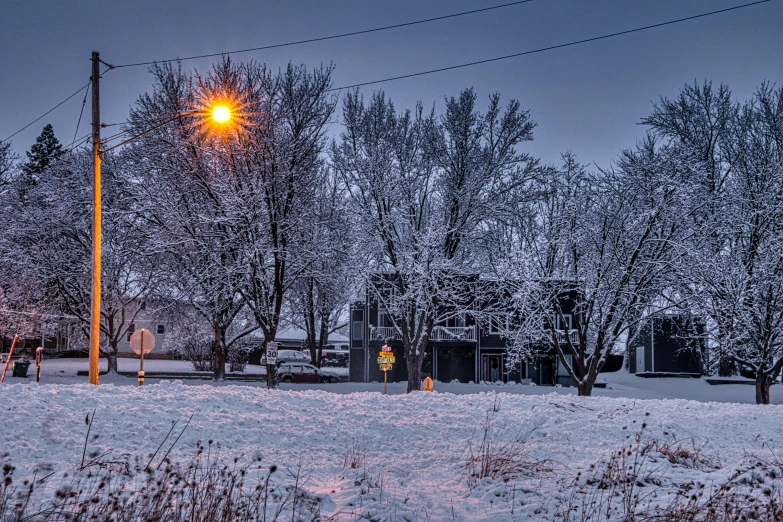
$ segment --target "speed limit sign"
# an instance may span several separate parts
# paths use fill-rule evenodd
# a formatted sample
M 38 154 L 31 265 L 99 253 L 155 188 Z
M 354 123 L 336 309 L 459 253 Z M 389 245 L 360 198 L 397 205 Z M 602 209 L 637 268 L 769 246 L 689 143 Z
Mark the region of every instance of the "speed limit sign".
M 266 352 L 266 365 L 276 365 L 277 360 L 278 346 L 278 342 L 268 342 Z

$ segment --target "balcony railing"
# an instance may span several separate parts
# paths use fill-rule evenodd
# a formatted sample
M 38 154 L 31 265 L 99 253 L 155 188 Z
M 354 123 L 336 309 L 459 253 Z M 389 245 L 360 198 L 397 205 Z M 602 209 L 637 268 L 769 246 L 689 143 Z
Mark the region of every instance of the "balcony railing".
M 565 344 L 568 342 L 567 339 L 570 339 L 571 343 L 576 346 L 579 342 L 578 335 L 578 331 L 574 329 L 566 331 L 564 330 L 558 330 L 557 334 L 558 344 Z
M 458 327 L 451 327 L 435 326 L 429 341 L 469 341 L 476 342 L 476 326 Z M 370 340 L 382 340 L 391 339 L 398 340 L 402 338 L 396 327 L 378 327 L 370 326 Z
M 387 339 L 401 340 L 401 336 L 396 327 L 378 327 L 370 326 L 370 340 L 380 340 L 384 341 Z
M 475 326 L 457 327 L 451 327 L 435 326 L 432 333 L 430 340 L 435 341 L 476 341 L 476 330 Z

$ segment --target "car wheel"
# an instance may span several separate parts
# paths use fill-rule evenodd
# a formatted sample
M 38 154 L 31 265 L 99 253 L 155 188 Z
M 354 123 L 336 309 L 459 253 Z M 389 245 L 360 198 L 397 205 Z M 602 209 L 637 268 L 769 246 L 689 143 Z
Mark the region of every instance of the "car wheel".
M 327 383 L 331 382 L 330 378 L 328 377 L 321 377 L 320 382 L 323 383 Z
M 292 377 L 290 376 L 285 376 L 282 378 L 282 382 L 285 383 L 292 383 L 293 381 Z

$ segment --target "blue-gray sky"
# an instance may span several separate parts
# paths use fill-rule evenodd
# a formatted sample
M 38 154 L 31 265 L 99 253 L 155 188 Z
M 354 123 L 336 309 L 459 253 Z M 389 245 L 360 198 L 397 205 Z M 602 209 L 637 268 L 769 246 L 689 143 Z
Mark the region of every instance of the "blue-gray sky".
M 560 153 L 570 149 L 582 160 L 603 166 L 645 134 L 639 123 L 660 95 L 675 96 L 683 84 L 706 79 L 729 85 L 737 99 L 746 99 L 764 79 L 783 84 L 783 0 L 776 1 L 707 18 L 564 49 L 364 88 L 363 93 L 382 88 L 399 108 L 413 107 L 417 99 L 442 109 L 444 96 L 455 96 L 465 87 L 474 86 L 483 103 L 491 92 L 499 92 L 504 100 L 517 98 L 538 123 L 534 141 L 524 149 L 547 162 L 558 162 Z M 396 0 L 392 1 L 358 0 L 185 0 L 79 0 L 52 2 L 37 0 L 4 0 L 0 18 L 0 140 L 13 133 L 89 80 L 91 50 L 98 50 L 105 61 L 117 64 L 241 49 L 404 22 L 499 4 L 505 0 Z M 234 59 L 262 61 L 279 68 L 290 61 L 311 66 L 333 62 L 335 87 L 508 54 L 627 29 L 741 4 L 741 0 L 535 0 L 529 3 L 459 18 L 343 39 L 238 55 Z M 145 67 L 110 71 L 102 80 L 102 120 L 107 123 L 122 122 L 139 94 L 151 88 L 151 77 Z M 57 137 L 66 144 L 72 141 L 81 103 L 81 95 L 12 139 L 18 153 L 27 150 L 46 123 L 52 123 Z M 210 59 L 184 62 L 185 69 L 207 70 Z M 89 133 L 89 99 L 79 133 Z

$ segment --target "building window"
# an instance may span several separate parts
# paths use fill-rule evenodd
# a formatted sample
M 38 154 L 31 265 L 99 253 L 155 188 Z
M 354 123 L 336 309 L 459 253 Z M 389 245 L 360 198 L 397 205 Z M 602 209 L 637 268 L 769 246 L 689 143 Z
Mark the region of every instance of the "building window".
M 165 326 L 163 325 L 157 325 L 157 334 L 164 334 L 165 332 Z
M 388 313 L 379 309 L 378 314 L 377 327 L 395 327 L 395 322 L 392 316 Z
M 135 331 L 135 323 L 131 323 L 128 328 L 127 339 L 129 343 L 130 340 L 132 335 Z
M 564 318 L 565 322 L 562 329 L 567 330 L 571 330 L 572 328 L 572 318 L 571 314 L 564 314 L 563 318 L 561 318 L 561 322 L 562 324 Z
M 570 377 L 566 368 L 561 361 L 560 357 L 557 357 L 557 377 Z M 569 367 L 573 368 L 573 357 L 569 354 L 565 354 L 564 356 Z
M 363 321 L 352 321 L 352 340 L 356 340 L 359 341 L 363 340 Z
M 571 314 L 563 314 L 563 316 L 553 314 L 550 315 L 548 320 L 544 321 L 544 326 L 545 330 L 549 329 L 553 323 L 557 325 L 556 330 L 572 330 L 572 318 Z

